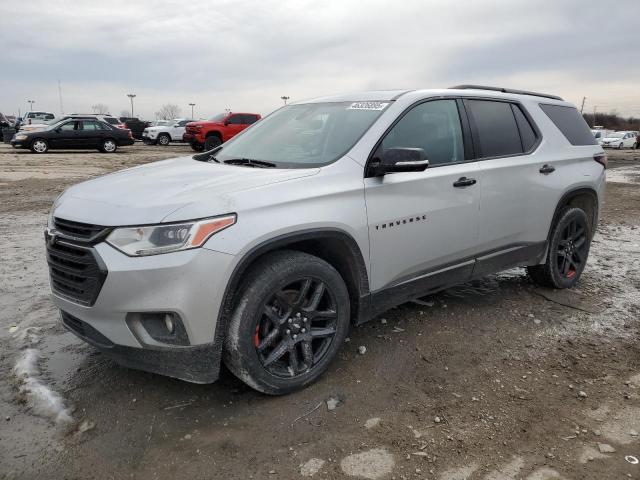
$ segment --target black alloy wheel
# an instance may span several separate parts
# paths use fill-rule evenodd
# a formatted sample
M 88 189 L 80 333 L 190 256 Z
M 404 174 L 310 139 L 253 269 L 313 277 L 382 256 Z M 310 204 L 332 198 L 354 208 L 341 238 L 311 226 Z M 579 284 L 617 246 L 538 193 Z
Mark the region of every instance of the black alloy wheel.
M 274 293 L 264 306 L 262 315 L 258 320 L 255 330 L 254 343 L 260 362 L 269 373 L 282 377 L 295 377 L 307 372 L 325 356 L 337 333 L 336 325 L 337 321 L 336 301 L 333 294 L 321 279 L 307 277 L 295 281 Z

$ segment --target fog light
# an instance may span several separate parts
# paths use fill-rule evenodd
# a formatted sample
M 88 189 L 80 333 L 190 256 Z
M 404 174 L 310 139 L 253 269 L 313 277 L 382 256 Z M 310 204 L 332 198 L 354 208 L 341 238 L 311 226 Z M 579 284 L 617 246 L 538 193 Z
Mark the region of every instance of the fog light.
M 175 327 L 173 319 L 173 314 L 166 314 L 164 319 L 166 328 L 169 334 L 172 335 L 175 333 Z
M 190 343 L 185 327 L 179 315 L 174 312 L 153 312 L 133 313 L 127 314 L 126 321 L 132 331 L 142 343 L 151 345 L 159 343 L 173 345 L 189 345 Z

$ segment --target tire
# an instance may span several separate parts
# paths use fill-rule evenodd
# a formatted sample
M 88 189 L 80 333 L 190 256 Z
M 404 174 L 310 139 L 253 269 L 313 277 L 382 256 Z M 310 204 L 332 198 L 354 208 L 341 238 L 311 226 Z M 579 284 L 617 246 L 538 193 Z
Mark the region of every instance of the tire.
M 33 153 L 41 154 L 45 153 L 49 150 L 49 146 L 47 141 L 41 138 L 37 138 L 32 141 L 30 148 Z
M 223 357 L 226 366 L 241 380 L 256 390 L 271 395 L 283 395 L 303 388 L 315 382 L 325 371 L 343 343 L 349 330 L 350 308 L 349 295 L 342 277 L 330 264 L 319 258 L 302 252 L 285 250 L 269 254 L 258 261 L 248 274 L 240 289 L 241 293 L 230 320 L 224 346 Z
M 621 142 L 618 147 L 618 148 L 620 151 L 623 147 L 623 143 Z
M 104 139 L 100 148 L 100 151 L 104 153 L 112 153 L 116 152 L 117 148 L 117 142 L 113 139 Z
M 575 207 L 565 207 L 561 212 L 552 233 L 547 253 L 547 258 L 544 264 L 527 267 L 528 274 L 537 285 L 559 289 L 571 288 L 577 283 L 583 271 L 587 261 L 592 235 L 590 224 L 586 214 L 582 209 Z
M 169 135 L 167 134 L 160 134 L 157 138 L 157 143 L 162 146 L 168 146 L 170 143 L 171 139 Z
M 216 135 L 212 135 L 208 137 L 207 137 L 205 141 L 204 150 L 207 151 L 214 149 L 222 143 L 221 139 Z
M 204 146 L 200 144 L 196 143 L 190 143 L 191 148 L 195 151 L 197 152 L 201 152 L 204 150 Z

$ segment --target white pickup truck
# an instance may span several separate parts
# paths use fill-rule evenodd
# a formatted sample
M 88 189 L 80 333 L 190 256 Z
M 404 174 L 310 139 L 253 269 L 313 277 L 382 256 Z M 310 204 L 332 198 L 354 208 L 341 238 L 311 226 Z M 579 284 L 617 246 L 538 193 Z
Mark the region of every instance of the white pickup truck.
M 194 120 L 179 118 L 181 119 L 174 119 L 167 125 L 159 125 L 145 128 L 142 134 L 142 139 L 144 143 L 153 145 L 158 144 L 164 146 L 168 145 L 172 142 L 182 142 L 185 131 L 185 126 Z

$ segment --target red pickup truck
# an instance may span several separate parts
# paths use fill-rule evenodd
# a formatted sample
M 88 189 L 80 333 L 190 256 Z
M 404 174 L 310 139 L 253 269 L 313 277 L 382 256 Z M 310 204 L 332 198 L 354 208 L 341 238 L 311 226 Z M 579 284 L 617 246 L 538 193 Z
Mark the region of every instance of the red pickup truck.
M 194 151 L 210 150 L 227 141 L 260 119 L 261 115 L 253 113 L 232 113 L 222 113 L 215 116 L 208 120 L 191 122 L 186 125 L 185 133 L 183 135 L 183 141 L 188 142 Z

